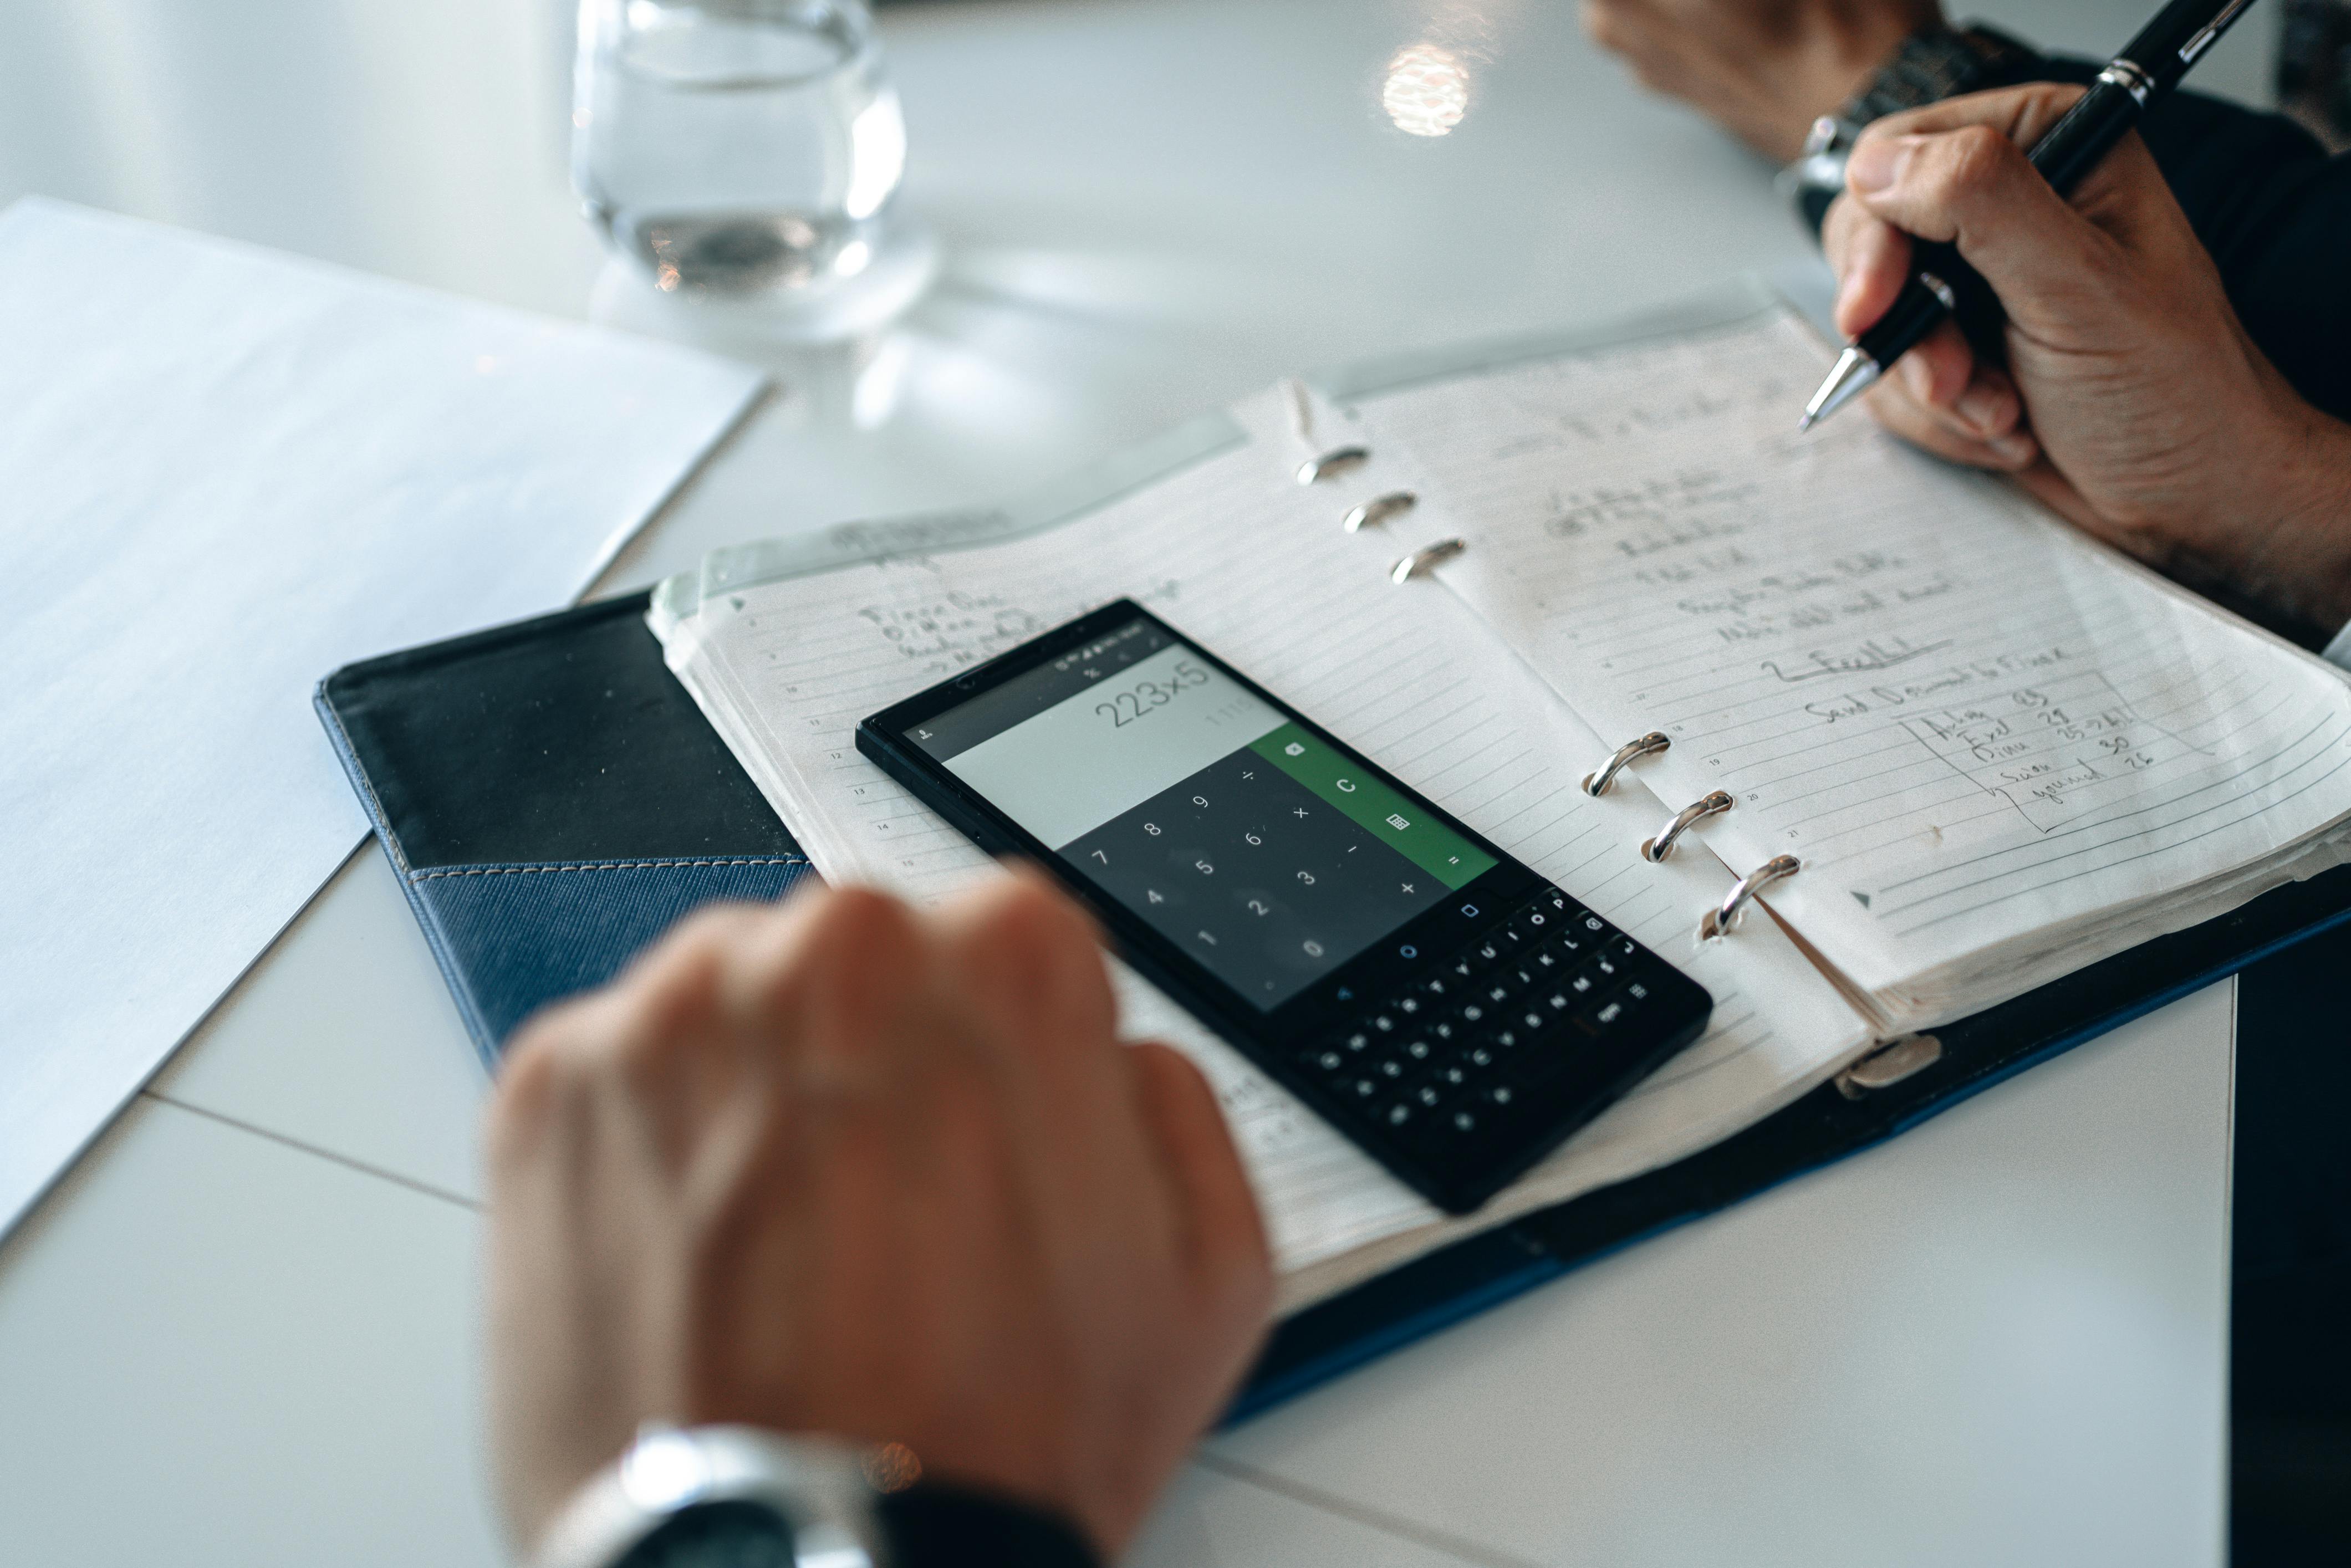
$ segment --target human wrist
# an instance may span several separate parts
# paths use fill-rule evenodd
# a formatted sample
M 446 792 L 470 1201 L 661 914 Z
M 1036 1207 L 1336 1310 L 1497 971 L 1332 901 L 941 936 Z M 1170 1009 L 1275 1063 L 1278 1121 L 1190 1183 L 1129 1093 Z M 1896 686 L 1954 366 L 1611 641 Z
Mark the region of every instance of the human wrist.
M 2250 594 L 2281 612 L 2302 640 L 2324 643 L 2351 621 L 2351 426 L 2317 410 L 2287 392 L 2281 400 L 2262 471 L 2270 476 L 2258 517 L 2262 526 L 2235 576 Z
M 1813 127 L 1823 118 L 1834 116 L 1863 97 L 1880 75 L 1895 64 L 1912 37 L 1944 28 L 1939 14 L 1906 7 L 1865 6 L 1858 15 L 1841 16 L 1790 45 L 1777 72 L 1777 87 L 1758 116 L 1758 122 L 1740 132 L 1756 148 L 1783 165 L 1801 155 Z

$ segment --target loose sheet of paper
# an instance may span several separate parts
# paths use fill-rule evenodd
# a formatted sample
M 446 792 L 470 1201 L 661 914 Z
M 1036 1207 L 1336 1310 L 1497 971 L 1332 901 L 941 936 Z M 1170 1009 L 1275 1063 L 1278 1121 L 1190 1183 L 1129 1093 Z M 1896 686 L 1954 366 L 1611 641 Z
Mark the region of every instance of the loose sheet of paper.
M 1458 368 L 1359 399 L 1375 439 L 1414 447 L 1462 514 L 1469 549 L 1439 575 L 1606 736 L 1665 730 L 1675 744 L 1642 773 L 1676 800 L 1727 788 L 1739 804 L 1700 833 L 1737 870 L 1792 852 L 1804 867 L 1769 901 L 1863 988 L 1896 993 L 1938 966 L 2031 978 L 2014 949 L 2243 869 L 2336 822 L 2351 806 L 2351 699 L 2343 676 L 2083 539 L 2001 483 L 1947 467 L 1901 446 L 1858 413 L 1800 436 L 1792 414 L 1820 376 L 1826 351 L 1784 308 L 1765 308 L 1698 331 Z
M 760 384 L 755 372 L 697 354 L 520 315 L 244 246 L 30 199 L 0 215 L 0 666 L 10 682 L 0 716 L 0 1231 L 14 1222 L 265 948 L 366 834 L 367 821 L 309 705 L 314 683 L 340 664 L 566 603 L 740 415 Z
M 1295 486 L 1281 403 L 1268 397 L 1240 411 L 1258 437 L 1090 515 L 1025 540 L 744 587 L 708 598 L 698 613 L 664 630 L 670 659 L 829 876 L 874 879 L 928 900 L 988 873 L 987 859 L 855 751 L 851 736 L 862 716 L 1123 592 L 1138 599 L 1677 962 L 1713 991 L 1718 1006 L 1710 1033 L 1483 1215 L 1481 1222 L 1647 1168 L 1712 1141 L 1816 1082 L 1865 1042 L 1862 1024 L 1769 923 L 1700 954 L 1689 939 L 1698 912 L 1721 896 L 1727 879 L 1700 855 L 1649 866 L 1634 850 L 1663 813 L 1635 786 L 1593 801 L 1574 782 L 1595 758 L 1590 733 L 1436 585 L 1387 581 L 1394 538 L 1343 533 L 1337 520 L 1349 503 L 1416 476 L 1376 462 L 1348 491 Z M 1439 1215 L 1148 986 L 1127 979 L 1127 1029 L 1167 1038 L 1190 1051 L 1215 1082 L 1251 1166 L 1285 1270 L 1294 1272 L 1376 1239 L 1435 1224 Z

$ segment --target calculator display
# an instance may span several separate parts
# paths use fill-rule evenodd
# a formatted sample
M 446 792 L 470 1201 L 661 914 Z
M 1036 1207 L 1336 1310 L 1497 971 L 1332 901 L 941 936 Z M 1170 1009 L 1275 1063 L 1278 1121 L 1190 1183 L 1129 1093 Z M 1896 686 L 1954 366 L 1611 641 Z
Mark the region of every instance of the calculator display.
M 1408 800 L 1382 776 L 1318 738 L 1162 626 L 1140 618 L 904 731 L 904 737 L 1259 1009 L 1274 1009 L 1495 867 L 1495 858 Z

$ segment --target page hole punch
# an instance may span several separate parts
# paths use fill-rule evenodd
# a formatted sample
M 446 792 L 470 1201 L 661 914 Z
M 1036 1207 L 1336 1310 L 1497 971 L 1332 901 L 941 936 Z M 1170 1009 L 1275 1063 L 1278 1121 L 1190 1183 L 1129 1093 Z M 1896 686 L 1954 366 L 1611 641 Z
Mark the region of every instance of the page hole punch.
M 1401 586 L 1436 566 L 1463 553 L 1467 548 L 1466 542 L 1457 538 L 1448 538 L 1435 542 L 1398 559 L 1392 567 L 1390 572 L 1392 581 Z
M 1746 907 L 1763 888 L 1794 875 L 1802 869 L 1802 862 L 1793 855 L 1779 855 L 1750 872 L 1734 885 L 1719 908 L 1708 911 L 1698 925 L 1698 936 L 1703 942 L 1718 939 L 1735 928 L 1744 915 Z
M 1412 510 L 1417 504 L 1417 493 L 1403 489 L 1382 496 L 1351 508 L 1341 520 L 1346 532 L 1354 533 L 1366 527 L 1379 525 Z
M 1359 445 L 1345 445 L 1328 450 L 1308 459 L 1300 465 L 1294 476 L 1301 486 L 1311 486 L 1323 480 L 1351 472 L 1369 462 L 1371 455 L 1369 449 Z
M 1631 762 L 1643 756 L 1669 749 L 1671 739 L 1662 732 L 1650 732 L 1620 747 L 1600 768 L 1583 778 L 1580 786 L 1588 796 L 1600 797 L 1607 792 L 1619 771 Z
M 1679 811 L 1655 838 L 1644 841 L 1639 847 L 1644 859 L 1653 863 L 1661 862 L 1670 854 L 1679 837 L 1698 821 L 1730 810 L 1735 803 L 1733 796 L 1725 791 L 1716 789 Z

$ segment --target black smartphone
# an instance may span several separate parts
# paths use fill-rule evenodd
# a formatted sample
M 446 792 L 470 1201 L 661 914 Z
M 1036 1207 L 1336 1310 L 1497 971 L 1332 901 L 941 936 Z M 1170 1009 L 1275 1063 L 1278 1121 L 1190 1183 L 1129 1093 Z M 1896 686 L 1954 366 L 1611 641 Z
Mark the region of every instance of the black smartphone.
M 1469 1212 L 1702 1032 L 1713 1004 L 1704 988 L 1134 601 L 1120 600 L 863 720 L 858 748 L 986 851 L 1040 863 L 1096 915 L 1126 960 L 1412 1186 L 1450 1212 Z

